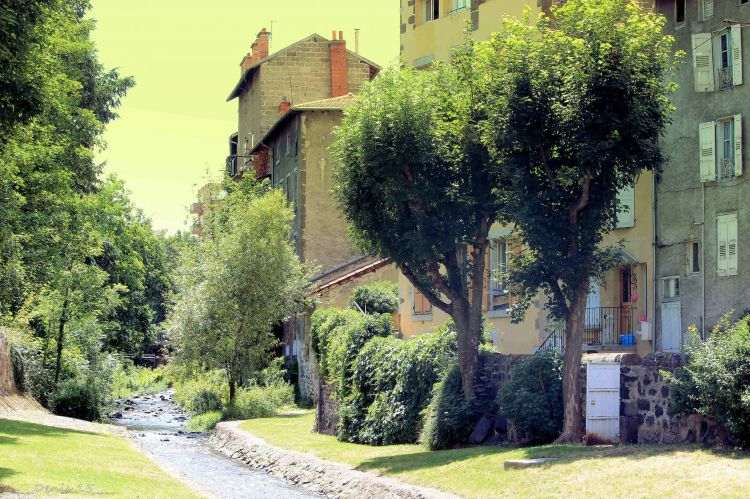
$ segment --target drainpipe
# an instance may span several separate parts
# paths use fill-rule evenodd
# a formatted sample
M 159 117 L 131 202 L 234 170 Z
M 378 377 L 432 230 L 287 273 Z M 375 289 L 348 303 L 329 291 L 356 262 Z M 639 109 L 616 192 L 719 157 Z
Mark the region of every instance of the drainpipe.
M 657 234 L 657 191 L 656 187 L 657 179 L 657 175 L 655 172 L 652 176 L 652 248 L 653 270 L 653 285 L 654 289 L 653 296 L 653 303 L 651 319 L 652 321 L 652 352 L 656 352 L 656 337 L 655 333 L 656 329 L 657 312 L 658 284 L 657 257 L 657 247 L 658 243 Z
M 702 182 L 701 195 L 702 214 L 701 235 L 701 263 L 702 267 L 701 278 L 702 311 L 701 324 L 701 335 L 704 342 L 706 338 L 705 325 L 706 321 L 705 316 L 706 310 L 705 287 L 706 274 L 705 259 L 705 253 L 706 249 L 705 240 L 705 189 L 706 187 L 704 182 Z

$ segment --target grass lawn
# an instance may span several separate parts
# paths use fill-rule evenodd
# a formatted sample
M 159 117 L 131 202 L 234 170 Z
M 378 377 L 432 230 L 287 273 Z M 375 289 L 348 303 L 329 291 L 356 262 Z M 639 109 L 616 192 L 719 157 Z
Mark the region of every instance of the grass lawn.
M 32 494 L 43 497 L 70 495 L 83 496 L 105 495 L 109 497 L 197 497 L 191 490 L 162 471 L 150 460 L 131 446 L 126 440 L 119 436 L 68 430 L 21 422 L 0 419 L 0 493 Z
M 287 449 L 310 453 L 324 459 L 347 463 L 361 469 L 469 497 L 547 497 L 551 496 L 622 497 L 747 497 L 750 490 L 750 455 L 706 449 L 694 446 L 632 446 L 610 447 L 552 446 L 526 448 L 496 447 L 478 447 L 432 452 L 415 445 L 376 447 L 338 442 L 335 438 L 311 433 L 315 413 L 250 420 L 240 426 L 271 444 Z M 504 460 L 536 457 L 559 457 L 558 461 L 541 467 L 522 470 L 503 470 Z

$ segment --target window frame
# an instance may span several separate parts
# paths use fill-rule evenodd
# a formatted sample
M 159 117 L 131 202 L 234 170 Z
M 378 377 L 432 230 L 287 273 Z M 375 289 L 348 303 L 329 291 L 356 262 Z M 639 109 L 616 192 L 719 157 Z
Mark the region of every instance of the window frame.
M 715 120 L 716 125 L 715 130 L 716 137 L 715 141 L 716 169 L 716 181 L 727 181 L 737 178 L 735 171 L 735 165 L 737 160 L 736 156 L 734 135 L 734 116 L 727 116 Z M 722 170 L 722 161 L 726 159 L 731 159 L 732 163 L 732 176 L 724 176 Z M 727 148 L 730 152 L 730 156 L 725 155 Z M 727 138 L 726 132 L 728 127 L 729 133 Z
M 701 262 L 701 243 L 696 239 L 688 241 L 686 245 L 686 273 L 687 277 L 700 275 L 702 267 Z
M 674 275 L 669 276 L 664 276 L 662 279 L 661 294 L 663 302 L 678 301 L 680 300 L 681 293 L 680 292 L 680 276 Z M 676 286 L 667 288 L 667 284 L 670 282 L 674 282 Z
M 424 23 L 435 21 L 440 19 L 442 14 L 441 9 L 440 0 L 424 0 L 424 10 L 423 14 L 424 18 Z
M 412 286 L 412 317 L 417 318 L 421 320 L 429 320 L 432 318 L 433 308 L 432 304 L 423 293 L 420 292 L 416 287 Z M 417 300 L 420 296 L 422 303 L 421 311 L 417 311 Z
M 684 27 L 686 20 L 686 10 L 687 4 L 686 6 L 687 0 L 675 0 L 674 17 L 674 23 L 676 28 Z M 678 19 L 679 11 L 678 6 L 680 3 L 682 6 L 682 20 Z

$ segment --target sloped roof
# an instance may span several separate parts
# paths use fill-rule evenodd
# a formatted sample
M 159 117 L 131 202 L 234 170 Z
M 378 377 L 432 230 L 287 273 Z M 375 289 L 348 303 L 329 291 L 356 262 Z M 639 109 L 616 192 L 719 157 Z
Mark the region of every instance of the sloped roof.
M 318 39 L 325 42 L 329 42 L 330 40 L 316 33 L 314 33 L 260 60 L 251 66 L 243 73 L 227 99 L 228 102 L 239 96 L 252 73 L 253 73 L 264 63 L 286 52 L 299 44 L 304 43 L 314 38 Z M 380 69 L 380 66 L 373 62 L 347 49 L 347 53 L 354 56 L 373 67 Z
M 290 117 L 300 112 L 317 111 L 342 111 L 355 103 L 355 96 L 351 93 L 342 96 L 318 100 L 292 106 L 282 115 L 278 119 L 255 145 L 251 150 L 249 154 L 253 154 L 269 137 L 273 135 L 277 128 L 287 121 Z

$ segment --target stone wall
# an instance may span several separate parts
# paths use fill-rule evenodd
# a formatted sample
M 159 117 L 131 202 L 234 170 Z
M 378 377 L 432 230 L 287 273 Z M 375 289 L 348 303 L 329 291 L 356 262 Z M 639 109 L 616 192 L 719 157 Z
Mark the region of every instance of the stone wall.
M 13 366 L 10 353 L 10 344 L 4 333 L 0 329 L 0 396 L 13 394 L 17 393 L 13 372 Z
M 673 372 L 683 364 L 683 357 L 679 354 L 661 352 L 646 355 L 641 363 L 621 366 L 621 407 L 620 411 L 621 429 L 621 438 L 623 443 L 639 443 L 674 444 L 700 442 L 711 444 L 729 443 L 730 439 L 727 431 L 713 419 L 696 414 L 685 417 L 674 416 L 669 408 L 670 388 L 669 383 L 662 376 L 660 371 Z
M 339 407 L 339 402 L 334 397 L 335 388 L 332 384 L 321 381 L 319 385 L 318 398 L 315 426 L 315 432 L 333 436 L 337 436 L 337 427 L 339 419 L 338 413 Z

